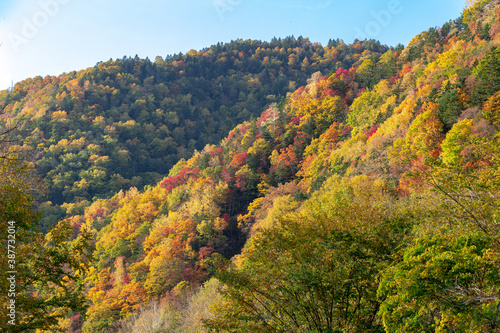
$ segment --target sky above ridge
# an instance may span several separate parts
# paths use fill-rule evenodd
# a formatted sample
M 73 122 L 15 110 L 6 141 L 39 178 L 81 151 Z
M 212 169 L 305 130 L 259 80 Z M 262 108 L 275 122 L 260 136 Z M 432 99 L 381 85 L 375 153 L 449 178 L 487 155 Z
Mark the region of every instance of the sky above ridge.
M 343 39 L 347 44 L 357 39 L 375 39 L 393 47 L 399 43 L 406 45 L 416 34 L 459 17 L 464 7 L 464 0 L 269 0 L 14 0 L 0 0 L 0 90 L 8 88 L 11 84 L 35 76 L 57 75 L 94 66 L 97 62 L 129 56 L 154 59 L 161 56 L 205 48 L 220 42 L 227 42 L 241 38 L 268 41 L 274 37 L 300 36 L 307 37 L 312 41 L 326 45 L 329 39 Z

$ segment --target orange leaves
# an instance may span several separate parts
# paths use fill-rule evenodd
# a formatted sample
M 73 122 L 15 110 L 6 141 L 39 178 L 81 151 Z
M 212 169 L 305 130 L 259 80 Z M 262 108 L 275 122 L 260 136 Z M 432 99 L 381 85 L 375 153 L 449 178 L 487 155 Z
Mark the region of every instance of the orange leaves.
M 499 21 L 493 23 L 489 31 L 489 34 L 492 40 L 494 40 L 498 42 L 499 36 L 500 38 L 500 23 Z M 498 11 L 497 14 L 498 16 L 500 13 L 500 11 Z M 498 20 L 498 18 L 496 19 Z
M 140 306 L 146 302 L 149 298 L 146 291 L 141 282 L 132 282 L 127 284 L 118 286 L 112 289 L 107 291 L 91 289 L 89 296 L 93 303 L 87 314 L 89 320 L 95 320 L 98 318 L 112 318 L 118 315 L 124 316 L 138 310 Z
M 320 137 L 312 141 L 310 145 L 305 150 L 303 159 L 300 163 L 300 169 L 296 176 L 307 178 L 314 179 L 320 176 L 320 173 L 323 169 L 327 160 L 327 157 L 332 150 L 336 147 L 341 138 L 339 123 L 333 123 Z
M 320 100 L 329 96 L 334 96 L 335 92 L 332 88 L 331 81 L 325 76 L 320 80 L 316 83 L 317 95 Z
M 286 148 L 280 150 L 280 154 L 277 161 L 277 165 L 287 168 L 289 167 L 296 166 L 298 163 L 298 159 L 296 154 L 294 150 L 294 146 L 291 145 Z
M 174 235 L 173 241 L 171 247 L 171 254 L 174 256 L 178 256 L 184 251 L 191 251 L 191 244 L 195 239 L 196 227 L 196 223 L 189 219 L 183 219 L 178 223 L 174 224 L 172 229 L 173 231 L 172 235 Z
M 419 177 L 419 173 L 428 171 L 431 164 L 435 163 L 441 152 L 441 143 L 443 139 L 442 124 L 435 114 L 437 109 L 437 105 L 433 103 L 427 103 L 424 107 L 425 111 L 417 116 L 410 127 L 405 137 L 396 140 L 393 148 L 389 150 L 390 163 L 394 166 L 402 167 L 412 173 L 404 176 L 400 183 L 400 188 L 404 193 L 411 187 L 419 187 L 423 185 L 421 177 Z
M 345 107 L 344 103 L 341 99 L 331 88 L 331 81 L 324 79 L 314 85 L 315 94 L 322 96 L 315 98 L 310 96 L 311 93 L 307 94 L 295 95 L 290 104 L 290 109 L 289 116 L 293 118 L 292 122 L 288 126 L 289 129 L 295 127 L 299 130 L 307 132 L 311 124 L 314 124 L 318 135 L 319 135 L 331 124 L 335 121 L 341 121 L 345 116 Z M 310 91 L 312 87 L 307 86 Z
M 400 75 L 403 76 L 408 73 L 411 72 L 412 68 L 412 65 L 410 64 L 408 64 L 401 70 Z
M 335 143 L 338 142 L 339 138 L 339 123 L 333 123 L 320 137 L 321 143 L 320 145 L 322 146 Z
M 167 225 L 161 227 L 157 227 L 153 230 L 149 236 L 147 236 L 143 244 L 144 251 L 151 254 L 151 252 L 156 245 L 160 243 L 164 239 L 169 237 L 170 236 L 171 228 L 170 229 Z M 159 253 L 155 253 L 154 256 L 159 255 Z
M 435 156 L 436 151 L 440 152 L 440 144 L 443 138 L 442 129 L 442 124 L 435 114 L 438 106 L 434 103 L 426 103 L 428 104 L 424 107 L 425 111 L 417 116 L 410 127 L 405 138 L 397 139 L 395 145 L 395 150 L 392 151 L 393 163 L 398 159 L 404 159 L 425 158 Z
M 176 213 L 172 213 L 167 217 L 162 218 L 164 225 L 155 227 L 144 242 L 144 250 L 148 253 L 148 257 L 163 256 L 178 256 L 181 252 L 190 248 L 190 244 L 195 240 L 196 232 L 196 223 L 189 218 L 185 218 Z M 168 246 L 159 246 L 162 244 L 167 244 L 166 239 L 169 239 Z M 161 252 L 152 252 L 153 249 L 157 249 Z
M 120 309 L 120 315 L 124 316 L 138 310 L 139 308 L 149 300 L 146 289 L 144 287 L 141 282 L 132 282 L 125 285 L 116 299 L 117 303 L 113 304 L 115 308 Z
M 234 155 L 232 160 L 230 164 L 230 167 L 234 169 L 239 169 L 247 162 L 248 158 L 248 153 L 246 152 L 242 152 L 244 153 L 239 153 Z
M 116 259 L 114 264 L 115 268 L 114 277 L 114 282 L 115 286 L 122 286 L 125 282 L 125 280 L 127 276 L 124 263 L 126 258 L 122 256 L 117 258 Z
M 498 128 L 500 125 L 500 91 L 498 92 L 497 92 L 488 99 L 484 104 L 483 108 L 485 112 L 485 118 Z
M 158 186 L 148 192 L 136 195 L 128 200 L 128 202 L 122 202 L 123 206 L 113 215 L 111 224 L 105 229 L 96 245 L 99 253 L 103 256 L 113 258 L 114 255 L 126 255 L 127 251 L 133 251 L 137 250 L 137 241 L 142 242 L 143 234 L 148 230 L 142 230 L 146 222 L 152 222 L 159 212 L 160 208 L 166 200 L 166 192 Z M 120 248 L 120 252 L 115 252 Z
M 280 154 L 278 154 L 276 150 L 273 153 L 271 158 L 272 170 L 280 181 L 285 181 L 294 176 L 297 171 L 299 160 L 294 150 L 295 146 L 290 144 L 288 147 L 280 150 Z

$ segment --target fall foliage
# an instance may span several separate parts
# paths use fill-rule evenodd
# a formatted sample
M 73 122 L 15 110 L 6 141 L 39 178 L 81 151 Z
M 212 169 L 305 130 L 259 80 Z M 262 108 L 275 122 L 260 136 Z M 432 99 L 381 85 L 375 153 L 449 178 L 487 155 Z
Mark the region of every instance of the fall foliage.
M 33 155 L 30 165 L 43 175 L 52 200 L 35 204 L 47 213 L 40 223 L 46 228 L 55 217 L 63 221 L 45 237 L 60 237 L 61 245 L 43 245 L 42 234 L 37 239 L 40 248 L 64 254 L 76 268 L 83 259 L 82 275 L 63 270 L 68 279 L 38 285 L 41 305 L 54 292 L 69 285 L 80 303 L 84 294 L 88 308 L 69 309 L 64 297 L 58 307 L 64 310 L 49 323 L 72 332 L 125 332 L 150 330 L 184 332 L 492 332 L 499 330 L 500 160 L 500 2 L 492 0 L 469 1 L 460 18 L 417 35 L 406 47 L 388 48 L 375 41 L 355 41 L 351 46 L 334 39 L 326 47 L 303 39 L 234 42 L 154 61 L 127 59 L 106 62 L 88 70 L 55 77 L 37 78 L 17 84 L 12 92 L 0 92 L 5 114 L 3 127 L 24 114 L 28 119 L 14 136 L 25 137 L 25 143 L 14 147 Z M 21 221 L 36 220 L 24 182 L 11 177 L 1 186 L 12 186 L 20 204 L 0 200 Z M 89 237 L 93 237 L 93 262 L 87 262 L 76 250 Z

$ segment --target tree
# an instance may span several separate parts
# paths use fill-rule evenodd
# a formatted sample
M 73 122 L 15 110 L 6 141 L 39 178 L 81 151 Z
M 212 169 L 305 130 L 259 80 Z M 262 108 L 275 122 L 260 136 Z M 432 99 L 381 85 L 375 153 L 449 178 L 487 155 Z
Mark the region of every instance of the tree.
M 315 196 L 306 203 L 303 211 L 286 215 L 267 228 L 259 230 L 249 242 L 237 265 L 230 265 L 217 276 L 224 284 L 224 299 L 215 309 L 216 317 L 205 323 L 215 332 L 379 332 L 383 329 L 376 315 L 379 305 L 376 295 L 378 272 L 389 265 L 394 249 L 404 235 L 407 224 L 404 215 L 384 192 L 384 182 L 371 182 L 365 177 L 356 177 L 351 182 L 334 177 L 328 181 L 329 190 Z
M 476 76 L 480 84 L 478 88 L 475 89 L 475 94 L 479 95 L 480 100 L 484 101 L 487 98 L 496 92 L 500 89 L 500 47 L 498 47 L 493 49 L 483 57 L 473 72 Z
M 498 292 L 500 285 L 500 275 L 499 256 L 494 246 L 492 239 L 481 234 L 470 234 L 456 238 L 444 235 L 436 235 L 431 237 L 417 239 L 403 252 L 404 260 L 391 268 L 384 273 L 378 292 L 379 298 L 383 300 L 379 312 L 387 332 L 496 332 L 500 326 L 500 299 Z
M 458 119 L 463 110 L 460 101 L 459 94 L 456 88 L 451 86 L 451 84 L 448 84 L 443 91 L 440 96 L 438 100 L 438 111 L 437 115 L 440 121 L 443 123 L 445 131 L 448 131 Z
M 72 241 L 73 231 L 68 221 L 62 221 L 45 236 L 36 225 L 39 215 L 33 211 L 33 200 L 34 180 L 30 175 L 31 171 L 28 164 L 22 157 L 21 152 L 8 145 L 3 149 L 0 161 L 0 239 L 3 245 L 0 266 L 2 272 L 0 300 L 2 304 L 9 304 L 9 308 L 3 305 L 0 314 L 0 329 L 4 332 L 22 332 L 37 329 L 56 329 L 59 320 L 65 318 L 69 310 L 82 313 L 86 307 L 86 301 L 83 295 L 83 278 L 91 259 L 88 233 L 84 232 L 76 239 Z
M 476 121 L 465 119 L 456 123 L 448 133 L 442 144 L 442 159 L 435 160 L 432 164 L 432 170 L 420 174 L 421 179 L 425 180 L 438 195 L 442 205 L 442 210 L 447 217 L 447 223 L 462 231 L 475 232 L 481 232 L 486 235 L 494 237 L 499 245 L 500 226 L 498 222 L 499 214 L 500 183 L 499 179 L 500 165 L 499 153 L 500 147 L 499 142 L 500 134 L 496 129 L 496 112 L 493 101 L 496 99 L 495 95 L 490 98 L 489 103 L 485 103 L 483 111 Z

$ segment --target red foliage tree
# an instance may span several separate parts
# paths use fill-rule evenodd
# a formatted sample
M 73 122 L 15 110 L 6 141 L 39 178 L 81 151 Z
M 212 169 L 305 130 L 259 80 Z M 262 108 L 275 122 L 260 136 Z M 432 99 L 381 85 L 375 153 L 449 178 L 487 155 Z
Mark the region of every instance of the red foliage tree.
M 162 182 L 161 185 L 163 187 L 169 192 L 176 187 L 186 182 L 188 178 L 192 177 L 197 178 L 199 177 L 200 170 L 196 168 L 194 168 L 184 167 L 177 175 L 169 177 Z

